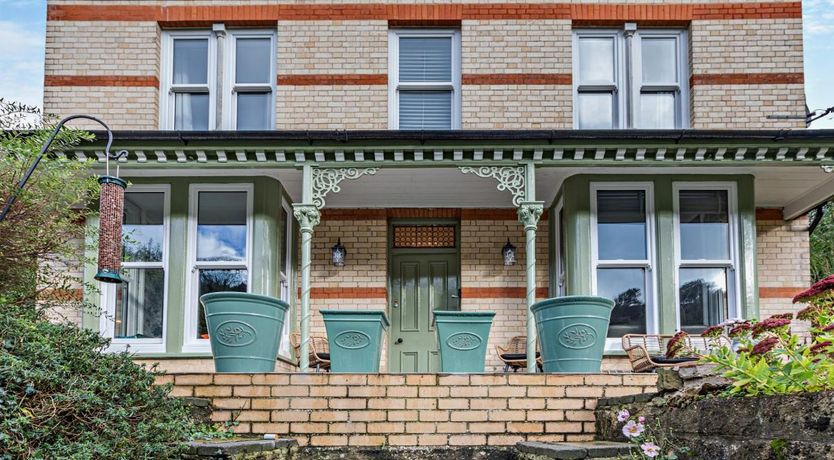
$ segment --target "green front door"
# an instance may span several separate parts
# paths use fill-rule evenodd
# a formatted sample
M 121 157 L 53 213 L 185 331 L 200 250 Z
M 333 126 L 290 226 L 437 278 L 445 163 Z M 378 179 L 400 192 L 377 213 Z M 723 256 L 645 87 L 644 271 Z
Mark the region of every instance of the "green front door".
M 437 372 L 439 368 L 438 352 L 432 314 L 432 310 L 460 310 L 458 291 L 458 256 L 454 253 L 412 253 L 392 255 L 391 271 L 391 306 L 390 310 L 391 326 L 389 338 L 389 372 Z

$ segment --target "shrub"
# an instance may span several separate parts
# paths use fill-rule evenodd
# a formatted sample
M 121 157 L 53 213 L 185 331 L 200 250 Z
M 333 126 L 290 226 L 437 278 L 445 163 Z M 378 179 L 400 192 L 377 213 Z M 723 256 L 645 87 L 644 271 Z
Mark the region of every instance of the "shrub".
M 69 288 L 80 283 L 62 262 L 82 257 L 84 241 L 89 241 L 80 222 L 91 213 L 89 203 L 96 198 L 98 187 L 86 164 L 47 154 L 0 226 L 0 459 L 140 459 L 176 457 L 194 429 L 182 402 L 169 398 L 170 387 L 152 385 L 157 371 L 134 364 L 128 354 L 102 353 L 109 343 L 94 331 L 84 330 L 70 324 L 54 324 L 46 319 L 52 307 L 69 308 L 73 292 Z M 53 129 L 20 122 L 37 114 L 36 110 L 0 100 L 0 206 L 6 203 L 17 183 L 36 157 Z M 53 144 L 54 150 L 67 150 L 92 136 L 84 131 L 64 129 Z
M 820 391 L 834 389 L 834 320 L 834 276 L 829 276 L 795 297 L 794 302 L 806 302 L 811 304 L 797 314 L 797 318 L 811 321 L 810 341 L 790 332 L 793 314 L 779 314 L 758 322 L 741 322 L 730 329 L 730 336 L 739 344 L 736 350 L 726 347 L 715 350 L 704 358 L 706 362 L 715 363 L 732 384 L 728 390 L 728 394 L 752 396 Z

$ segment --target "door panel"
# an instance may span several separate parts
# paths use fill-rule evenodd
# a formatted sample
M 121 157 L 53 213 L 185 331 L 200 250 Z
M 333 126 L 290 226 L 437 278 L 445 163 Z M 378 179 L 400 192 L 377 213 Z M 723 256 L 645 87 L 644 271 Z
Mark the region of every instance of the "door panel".
M 438 354 L 433 322 L 432 310 L 458 310 L 458 262 L 456 254 L 417 254 L 396 255 L 392 256 L 391 278 L 392 292 L 391 305 L 392 315 L 391 333 L 389 340 L 389 371 L 394 372 L 436 372 L 439 368 Z

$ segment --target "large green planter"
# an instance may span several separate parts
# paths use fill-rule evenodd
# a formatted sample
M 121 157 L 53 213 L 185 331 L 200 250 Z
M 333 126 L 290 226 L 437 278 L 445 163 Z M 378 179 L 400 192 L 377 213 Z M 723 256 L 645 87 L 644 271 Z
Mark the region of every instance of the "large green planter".
M 331 364 L 331 372 L 342 373 L 374 373 L 379 372 L 383 335 L 389 324 L 388 320 L 384 312 L 380 310 L 321 310 L 327 333 Z
M 441 372 L 454 373 L 484 373 L 485 359 L 489 334 L 495 312 L 487 311 L 475 311 L 469 312 L 433 310 L 436 332 L 439 347 Z
M 610 317 L 615 302 L 607 298 L 591 296 L 569 296 L 549 299 L 534 304 L 531 308 L 535 317 L 541 348 L 544 372 L 569 373 L 592 373 L 599 372 L 605 345 Z
M 285 302 L 271 297 L 237 292 L 217 292 L 203 295 L 200 300 L 204 307 L 216 372 L 274 372 L 286 312 L 289 307 Z

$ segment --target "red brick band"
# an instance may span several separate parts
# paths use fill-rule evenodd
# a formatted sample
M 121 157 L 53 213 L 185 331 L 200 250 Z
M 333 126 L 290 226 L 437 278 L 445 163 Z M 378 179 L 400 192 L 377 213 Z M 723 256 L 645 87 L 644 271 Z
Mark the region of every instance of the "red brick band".
M 316 74 L 304 75 L 298 74 L 296 75 L 278 75 L 277 80 L 278 85 L 297 86 L 317 86 L 340 85 L 388 85 L 387 74 Z
M 475 287 L 471 288 L 463 287 L 461 290 L 461 297 L 464 299 L 470 298 L 485 299 L 505 299 L 509 298 L 518 299 L 522 299 L 526 297 L 526 287 Z M 536 290 L 536 298 L 547 298 L 549 295 L 549 289 L 544 287 L 538 287 Z
M 797 294 L 807 289 L 807 287 L 759 287 L 759 298 L 770 299 L 776 298 L 783 299 L 792 299 Z
M 518 220 L 516 208 L 475 209 L 465 208 L 396 208 L 374 209 L 349 209 L 327 208 L 322 210 L 321 220 L 384 220 L 389 218 L 442 219 L 483 220 Z M 547 220 L 546 209 L 540 220 Z
M 273 4 L 224 6 L 190 5 L 157 6 L 153 5 L 106 5 L 94 4 L 48 5 L 48 20 L 83 21 L 154 21 L 166 24 L 206 24 L 219 21 L 244 23 L 284 20 L 374 20 L 405 21 L 420 20 L 443 21 L 468 19 L 483 20 L 560 19 L 608 21 L 614 20 L 649 21 L 801 18 L 801 1 L 785 2 L 670 4 L 580 4 L 558 3 L 538 4 L 530 3 L 442 4 Z
M 765 220 L 780 221 L 784 220 L 783 212 L 781 208 L 756 208 L 756 220 Z
M 44 86 L 49 87 L 67 86 L 114 87 L 159 87 L 159 79 L 155 76 L 109 76 L 87 75 L 46 75 L 44 78 Z
M 355 288 L 351 287 L 313 287 L 310 294 L 312 299 L 387 299 L 387 289 L 384 287 L 359 287 Z M 299 294 L 300 297 L 300 289 Z
M 511 74 L 466 74 L 462 75 L 462 84 L 467 85 L 572 85 L 572 74 L 546 74 L 524 73 L 513 73 Z
M 804 73 L 799 72 L 795 73 L 738 73 L 716 74 L 700 74 L 690 76 L 690 86 L 703 85 L 737 85 L 748 84 L 752 85 L 761 84 L 800 84 L 804 83 Z

